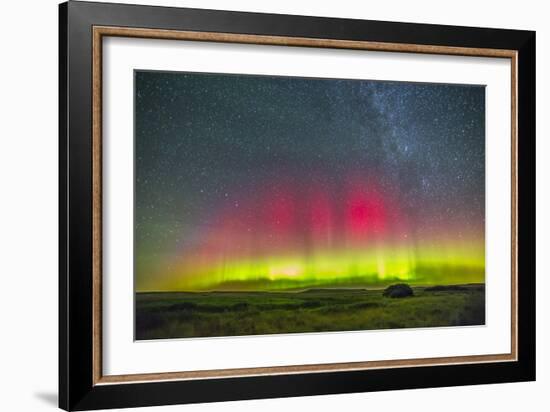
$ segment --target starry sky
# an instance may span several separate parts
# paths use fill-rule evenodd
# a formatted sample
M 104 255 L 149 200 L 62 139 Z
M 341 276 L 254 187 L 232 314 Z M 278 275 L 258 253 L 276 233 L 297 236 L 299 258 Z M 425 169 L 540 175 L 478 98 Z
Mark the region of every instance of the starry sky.
M 313 287 L 380 287 L 400 280 L 413 284 L 446 284 L 484 281 L 485 171 L 485 86 L 460 85 L 176 72 L 135 71 L 135 278 L 137 291 L 260 290 L 303 289 Z

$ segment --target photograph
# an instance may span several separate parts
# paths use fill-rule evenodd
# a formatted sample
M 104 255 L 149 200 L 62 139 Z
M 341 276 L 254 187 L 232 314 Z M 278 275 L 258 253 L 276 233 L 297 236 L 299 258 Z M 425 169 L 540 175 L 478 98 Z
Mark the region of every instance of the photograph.
M 8 181 L 27 176 L 6 204 L 26 213 L 5 213 L 14 230 L 9 242 L 24 245 L 19 256 L 8 253 L 7 278 L 23 282 L 5 295 L 10 310 L 22 308 L 22 291 L 31 293 L 27 320 L 14 322 L 23 334 L 14 344 L 52 341 L 51 347 L 27 351 L 32 358 L 21 370 L 21 357 L 15 356 L 6 379 L 33 378 L 26 386 L 36 393 L 33 402 L 21 403 L 16 391 L 10 395 L 24 410 L 39 410 L 34 403 L 56 404 L 63 410 L 97 410 L 209 403 L 218 411 L 226 402 L 277 411 L 287 402 L 290 410 L 387 409 L 388 404 L 426 412 L 449 402 L 459 411 L 486 406 L 503 410 L 521 409 L 523 400 L 541 398 L 539 367 L 546 361 L 537 352 L 541 306 L 550 300 L 537 299 L 536 235 L 547 233 L 536 219 L 536 181 L 537 77 L 537 43 L 548 34 L 542 16 L 519 6 L 497 14 L 492 7 L 441 9 L 428 5 L 354 4 L 352 9 L 333 2 L 324 9 L 287 2 L 233 5 L 154 1 L 150 5 L 73 0 L 59 4 L 54 33 L 48 39 L 44 13 L 34 13 L 22 40 L 10 35 L 24 81 L 14 83 L 13 105 L 25 108 L 6 141 L 20 145 L 25 156 L 8 151 Z M 37 56 L 44 62 L 57 60 L 57 82 L 36 73 Z M 37 232 L 38 221 L 57 227 L 57 243 Z M 59 281 L 52 287 L 46 276 L 47 249 Z M 58 187 L 28 185 L 47 177 L 47 162 Z M 55 326 L 46 322 L 48 304 L 57 298 Z M 45 213 L 46 195 L 54 196 L 55 220 Z M 59 378 L 56 392 L 48 386 L 52 381 L 40 368 Z M 26 98 L 20 85 L 32 83 L 33 99 Z M 37 38 L 53 47 L 36 48 Z M 58 131 L 57 145 L 46 143 Z M 51 105 L 55 91 L 59 105 Z
M 485 325 L 485 242 L 486 86 L 477 84 L 457 84 L 237 74 L 158 71 L 134 69 L 134 240 L 135 340 L 141 340 L 394 329 Z

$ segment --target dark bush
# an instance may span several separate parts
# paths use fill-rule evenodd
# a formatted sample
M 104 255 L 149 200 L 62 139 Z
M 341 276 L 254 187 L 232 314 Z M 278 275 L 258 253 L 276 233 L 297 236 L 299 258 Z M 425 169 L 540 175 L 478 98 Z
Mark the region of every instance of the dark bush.
M 361 302 L 359 303 L 353 304 L 348 307 L 351 309 L 359 309 L 376 308 L 381 306 L 381 304 L 377 302 Z
M 145 313 L 137 313 L 136 318 L 135 330 L 137 339 L 145 339 L 144 335 L 147 331 L 154 330 L 160 328 L 164 326 L 165 320 L 161 314 L 144 312 Z
M 320 302 L 316 301 L 311 301 L 311 300 L 309 301 L 305 301 L 300 304 L 299 307 L 304 308 L 317 308 L 322 306 L 324 305 Z
M 232 308 L 233 311 L 241 311 L 248 310 L 250 305 L 246 302 L 240 302 L 233 305 Z
M 174 304 L 169 307 L 171 308 L 169 309 L 178 311 L 181 310 L 192 310 L 197 308 L 197 304 L 196 304 L 192 302 L 181 302 L 183 303 Z
M 412 296 L 414 295 L 412 288 L 409 285 L 405 284 L 396 284 L 388 287 L 384 290 L 383 295 L 384 296 L 392 298 L 400 298 Z
M 468 291 L 468 288 L 458 285 L 436 285 L 438 286 L 434 286 L 425 288 L 425 291 L 430 292 L 443 292 L 448 291 L 453 292 Z

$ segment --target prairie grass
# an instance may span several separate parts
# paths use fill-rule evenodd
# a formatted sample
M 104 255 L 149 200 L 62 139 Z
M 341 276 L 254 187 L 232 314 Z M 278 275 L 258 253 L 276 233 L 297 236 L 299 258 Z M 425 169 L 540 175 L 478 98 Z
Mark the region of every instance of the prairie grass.
M 227 336 L 338 331 L 477 325 L 485 324 L 485 288 L 483 284 L 465 285 L 441 286 L 434 288 L 414 287 L 414 296 L 402 298 L 383 297 L 383 290 L 349 289 L 322 289 L 297 292 L 260 292 L 136 293 L 136 340 L 148 339 Z

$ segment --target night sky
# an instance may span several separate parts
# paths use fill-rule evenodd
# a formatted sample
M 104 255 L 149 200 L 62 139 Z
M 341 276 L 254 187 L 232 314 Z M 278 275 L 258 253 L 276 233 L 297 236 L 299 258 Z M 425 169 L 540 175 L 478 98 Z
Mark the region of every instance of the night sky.
M 263 76 L 135 71 L 135 258 L 136 290 L 272 290 L 315 287 L 377 287 L 401 280 L 413 284 L 484 282 L 485 144 L 485 87 L 479 86 Z

